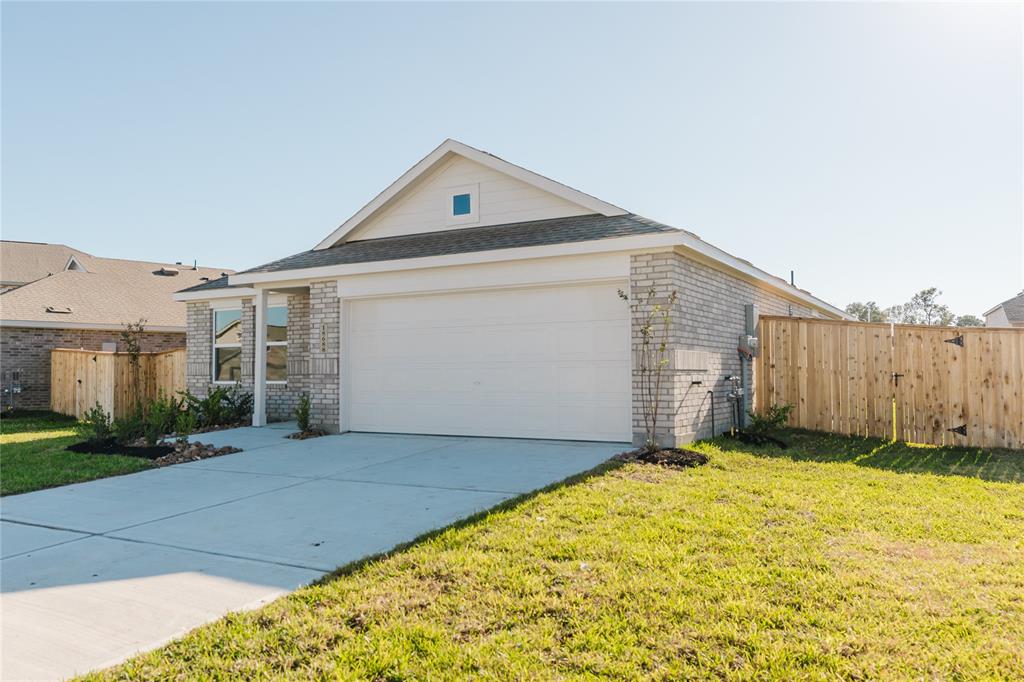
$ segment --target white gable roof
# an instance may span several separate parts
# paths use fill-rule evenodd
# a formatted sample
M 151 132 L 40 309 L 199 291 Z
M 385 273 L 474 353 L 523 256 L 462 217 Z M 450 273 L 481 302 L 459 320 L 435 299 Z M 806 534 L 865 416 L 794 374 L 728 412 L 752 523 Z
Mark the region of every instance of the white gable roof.
M 488 171 L 502 174 L 523 185 L 535 188 L 556 200 L 556 204 L 548 207 L 554 212 L 544 217 L 560 217 L 567 215 L 590 213 L 608 216 L 624 215 L 628 213 L 623 209 L 457 141 L 448 139 L 408 171 L 317 245 L 314 250 L 322 250 L 348 240 L 363 229 L 373 226 L 374 221 L 379 221 L 384 212 L 396 206 L 417 189 L 424 187 L 433 181 L 437 184 L 439 173 L 448 173 L 457 177 L 459 172 L 471 170 L 474 165 Z M 390 236 L 408 231 L 396 232 L 394 227 L 378 224 L 371 237 Z M 521 220 L 538 219 L 536 215 L 523 214 Z M 432 229 L 444 229 L 439 226 Z

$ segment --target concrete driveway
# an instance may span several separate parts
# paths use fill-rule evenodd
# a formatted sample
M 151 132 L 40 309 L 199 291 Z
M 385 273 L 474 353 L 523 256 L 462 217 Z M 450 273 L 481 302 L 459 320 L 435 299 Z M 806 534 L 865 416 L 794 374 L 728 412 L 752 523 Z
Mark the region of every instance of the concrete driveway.
M 314 580 L 338 566 L 382 551 L 504 501 L 589 469 L 627 447 L 621 443 L 590 443 L 372 434 L 349 434 L 297 441 L 283 437 L 295 428 L 287 426 L 237 429 L 201 435 L 199 440 L 245 448 L 242 453 L 156 470 L 4 498 L 0 503 L 0 586 L 2 590 L 2 680 L 57 679 L 111 665 L 139 651 L 150 649 L 231 611 L 255 607 Z

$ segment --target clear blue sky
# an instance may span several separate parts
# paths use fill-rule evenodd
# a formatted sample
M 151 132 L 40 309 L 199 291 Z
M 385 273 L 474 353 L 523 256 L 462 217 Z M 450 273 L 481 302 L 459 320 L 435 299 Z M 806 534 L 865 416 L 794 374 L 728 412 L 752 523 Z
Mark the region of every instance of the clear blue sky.
M 798 284 L 839 305 L 871 298 L 884 305 L 906 300 L 921 287 L 939 286 L 956 312 L 978 314 L 1024 287 L 1022 231 L 1022 21 L 1020 5 L 831 4 L 382 4 L 201 3 L 2 3 L 2 233 L 4 238 L 67 243 L 93 254 L 243 268 L 310 248 L 447 136 L 453 137 L 639 213 L 686 229 L 778 275 L 795 268 Z

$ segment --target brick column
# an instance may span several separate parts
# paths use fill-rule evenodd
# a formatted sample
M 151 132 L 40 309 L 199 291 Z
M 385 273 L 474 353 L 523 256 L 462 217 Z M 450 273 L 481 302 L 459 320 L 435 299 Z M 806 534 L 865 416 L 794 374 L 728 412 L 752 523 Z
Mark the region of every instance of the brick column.
M 211 379 L 212 369 L 212 316 L 210 304 L 206 302 L 188 302 L 187 306 L 186 371 L 186 385 L 189 392 L 197 396 L 205 396 L 208 391 Z
M 328 430 L 337 430 L 339 426 L 339 406 L 340 394 L 339 371 L 340 327 L 340 304 L 336 281 L 310 283 L 309 308 L 309 349 L 306 387 L 311 401 L 311 423 Z
M 683 309 L 680 265 L 674 252 L 631 255 L 630 293 L 630 306 L 632 318 L 633 384 L 633 439 L 635 445 L 642 445 L 646 437 L 641 373 L 638 368 L 642 345 L 641 327 L 655 305 L 668 306 L 672 291 L 677 292 L 678 298 L 669 310 L 668 356 L 673 356 L 675 350 L 682 346 L 682 313 Z M 681 439 L 681 433 L 677 426 L 675 416 L 680 397 L 676 373 L 671 366 L 665 368 L 658 398 L 658 418 L 656 430 L 656 440 L 663 448 L 677 445 Z M 663 325 L 658 320 L 654 329 L 656 343 L 660 343 Z M 654 296 L 648 301 L 648 294 L 653 290 Z

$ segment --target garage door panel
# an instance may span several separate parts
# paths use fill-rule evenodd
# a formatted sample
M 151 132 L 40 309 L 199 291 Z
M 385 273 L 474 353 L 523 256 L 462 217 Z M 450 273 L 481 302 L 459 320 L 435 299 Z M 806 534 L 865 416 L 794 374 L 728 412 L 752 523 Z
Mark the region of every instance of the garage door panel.
M 347 402 L 350 428 L 354 430 L 572 439 L 629 440 L 631 411 L 627 306 L 617 298 L 615 285 L 592 285 L 554 288 L 487 291 L 469 293 L 355 301 L 350 304 L 347 346 Z

